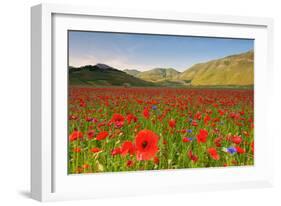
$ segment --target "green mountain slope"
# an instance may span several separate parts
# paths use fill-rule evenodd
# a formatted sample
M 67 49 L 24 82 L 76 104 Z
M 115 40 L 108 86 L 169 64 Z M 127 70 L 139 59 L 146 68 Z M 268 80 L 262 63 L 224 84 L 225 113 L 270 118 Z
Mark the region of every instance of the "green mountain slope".
M 133 76 L 137 76 L 140 72 L 140 71 L 132 69 L 133 70 L 126 69 L 124 70 L 123 71 L 128 74 Z
M 248 52 L 236 55 L 229 56 L 220 59 L 214 60 L 204 63 L 197 64 L 188 69 L 179 75 L 179 80 L 191 81 L 191 85 L 197 86 L 202 85 L 246 85 L 253 85 L 254 81 L 254 54 L 252 50 Z
M 177 79 L 180 72 L 176 71 L 175 69 L 169 68 L 158 68 L 147 71 L 141 72 L 135 76 L 137 77 L 144 80 L 154 82 L 162 81 L 167 80 L 173 80 Z
M 83 85 L 104 86 L 155 86 L 155 84 L 151 82 L 149 82 L 139 79 L 124 72 L 111 67 L 104 64 L 98 64 L 93 66 L 89 65 L 77 68 L 71 67 L 69 69 L 69 84 L 72 85 Z

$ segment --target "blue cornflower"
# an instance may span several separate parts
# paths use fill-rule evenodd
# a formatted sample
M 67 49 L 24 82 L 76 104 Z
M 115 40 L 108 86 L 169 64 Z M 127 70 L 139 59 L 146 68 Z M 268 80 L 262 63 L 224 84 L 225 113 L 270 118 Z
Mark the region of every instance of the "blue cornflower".
M 233 154 L 237 152 L 236 148 L 234 147 L 229 147 L 228 149 L 227 147 L 227 152 L 231 154 Z
M 157 110 L 157 106 L 155 105 L 153 105 L 152 108 L 152 110 Z
M 189 141 L 193 141 L 195 139 L 192 137 L 188 137 L 188 138 Z
M 193 130 L 189 129 L 185 132 L 190 133 L 192 133 L 192 131 Z

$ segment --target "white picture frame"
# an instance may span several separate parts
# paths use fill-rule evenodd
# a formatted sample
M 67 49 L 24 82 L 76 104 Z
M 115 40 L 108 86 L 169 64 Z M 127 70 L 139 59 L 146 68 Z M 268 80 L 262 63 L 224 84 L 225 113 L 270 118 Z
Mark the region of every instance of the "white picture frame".
M 32 57 L 31 64 L 32 78 L 31 91 L 32 95 L 31 106 L 32 110 L 31 149 L 31 197 L 37 200 L 45 201 L 92 198 L 157 193 L 161 193 L 220 190 L 237 188 L 260 187 L 268 187 L 273 185 L 273 145 L 274 137 L 267 120 L 268 116 L 266 112 L 271 104 L 270 92 L 272 87 L 273 67 L 273 19 L 265 18 L 193 14 L 186 13 L 139 11 L 103 8 L 50 4 L 42 4 L 31 8 L 31 43 Z M 252 38 L 256 39 L 255 48 L 255 163 L 254 167 L 191 169 L 160 171 L 152 171 L 81 175 L 67 175 L 66 169 L 66 149 L 64 145 L 67 140 L 66 123 L 66 111 L 67 65 L 67 39 L 65 35 L 68 29 L 126 32 L 208 36 Z M 167 26 L 174 29 L 170 31 L 166 30 Z M 61 66 L 65 69 L 57 69 Z

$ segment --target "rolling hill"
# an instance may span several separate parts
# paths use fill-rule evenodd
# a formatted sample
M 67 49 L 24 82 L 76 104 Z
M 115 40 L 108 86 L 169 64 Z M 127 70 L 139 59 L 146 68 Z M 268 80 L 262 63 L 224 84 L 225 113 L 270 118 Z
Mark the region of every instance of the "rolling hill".
M 254 55 L 253 50 L 245 53 L 234 55 L 228 56 L 224 58 L 219 59 L 210 61 L 209 62 L 196 64 L 179 75 L 179 80 L 191 81 L 191 85 L 196 86 L 206 86 L 229 85 L 253 85 L 254 81 Z
M 154 82 L 158 82 L 168 80 L 173 80 L 177 79 L 177 77 L 181 73 L 172 68 L 156 68 L 154 69 L 138 73 L 136 76 L 137 77 L 144 80 Z
M 123 71 L 128 74 L 133 76 L 137 76 L 140 72 L 140 71 L 133 69 L 129 70 L 131 69 L 127 69 L 123 70 Z
M 154 83 L 143 80 L 130 75 L 124 72 L 104 64 L 98 64 L 94 65 L 88 65 L 76 68 L 74 67 L 69 67 L 69 84 L 72 85 L 83 85 L 104 86 L 155 86 L 155 84 Z

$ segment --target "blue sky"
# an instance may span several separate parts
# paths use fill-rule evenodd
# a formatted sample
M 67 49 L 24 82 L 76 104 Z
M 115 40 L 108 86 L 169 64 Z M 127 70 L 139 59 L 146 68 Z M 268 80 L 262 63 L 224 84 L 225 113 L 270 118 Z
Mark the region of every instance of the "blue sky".
M 148 70 L 154 68 L 173 68 L 182 72 L 194 64 L 204 62 L 229 55 L 245 52 L 254 48 L 254 41 L 246 39 L 207 38 L 203 37 L 176 36 L 158 35 L 129 34 L 119 33 L 91 32 L 71 31 L 69 33 L 69 65 L 74 66 L 80 66 L 92 64 L 103 63 L 122 70 L 125 69 L 136 69 L 142 71 Z

